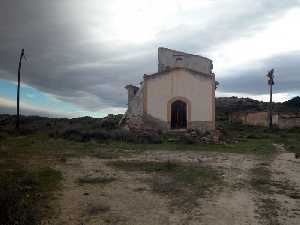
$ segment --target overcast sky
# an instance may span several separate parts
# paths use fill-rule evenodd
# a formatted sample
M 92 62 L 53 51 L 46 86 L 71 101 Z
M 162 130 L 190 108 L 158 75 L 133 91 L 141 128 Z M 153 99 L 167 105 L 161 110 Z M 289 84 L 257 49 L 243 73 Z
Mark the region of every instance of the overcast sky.
M 124 87 L 127 83 L 139 84 L 144 73 L 150 74 L 157 71 L 157 48 L 161 46 L 204 56 L 213 59 L 215 76 L 220 83 L 216 96 L 246 96 L 262 100 L 267 100 L 268 89 L 265 75 L 269 69 L 275 68 L 275 101 L 283 101 L 300 94 L 300 0 L 156 0 L 34 0 L 0 0 L 0 113 L 15 113 L 17 63 L 21 48 L 25 49 L 27 60 L 23 62 L 22 74 L 21 107 L 22 114 L 31 114 L 74 117 L 79 116 L 90 116 L 101 117 L 109 113 L 123 113 L 126 108 L 126 91 Z

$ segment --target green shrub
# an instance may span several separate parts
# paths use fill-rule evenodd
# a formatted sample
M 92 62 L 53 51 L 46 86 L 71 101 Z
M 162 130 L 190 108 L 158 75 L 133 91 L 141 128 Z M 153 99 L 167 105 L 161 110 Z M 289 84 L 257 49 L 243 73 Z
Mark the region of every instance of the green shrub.
M 119 122 L 121 119 L 123 115 L 122 114 L 116 115 L 110 114 L 107 117 L 103 118 L 102 122 L 101 120 L 101 127 L 107 129 L 117 129 L 119 126 Z

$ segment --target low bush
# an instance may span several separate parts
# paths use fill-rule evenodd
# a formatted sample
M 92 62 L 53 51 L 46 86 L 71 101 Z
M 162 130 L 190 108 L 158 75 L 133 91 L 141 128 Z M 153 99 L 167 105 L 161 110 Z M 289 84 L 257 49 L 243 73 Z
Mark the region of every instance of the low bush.
M 86 131 L 78 129 L 66 129 L 59 133 L 56 133 L 56 137 L 60 137 L 65 139 L 74 141 L 85 142 L 95 139 L 100 140 L 106 140 L 111 138 L 111 136 L 110 132 L 101 129 L 97 130 Z
M 74 141 L 83 142 L 87 142 L 93 140 L 100 140 L 98 141 L 107 140 L 113 140 L 139 144 L 157 144 L 162 143 L 162 138 L 160 135 L 152 133 L 151 134 L 145 133 L 137 133 L 131 132 L 125 129 L 119 128 L 120 129 L 108 130 L 103 129 L 99 128 L 101 129 L 88 130 L 72 129 L 66 129 L 60 132 L 52 133 L 51 132 L 50 137 L 57 138 L 61 138 Z
M 116 115 L 110 114 L 108 116 L 102 119 L 101 123 L 101 127 L 107 129 L 117 129 L 119 126 L 119 122 L 121 119 L 123 115 L 121 114 Z

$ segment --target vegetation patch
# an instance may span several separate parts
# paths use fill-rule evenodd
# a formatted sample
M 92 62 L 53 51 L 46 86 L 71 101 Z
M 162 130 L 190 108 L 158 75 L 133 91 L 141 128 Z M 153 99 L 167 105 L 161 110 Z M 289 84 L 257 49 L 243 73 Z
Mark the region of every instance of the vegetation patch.
M 128 171 L 135 171 L 154 172 L 175 172 L 176 169 L 178 169 L 179 165 L 175 163 L 169 161 L 167 162 L 149 162 L 131 161 L 111 161 L 113 162 L 108 162 L 107 165 L 120 169 Z
M 272 194 L 278 194 L 287 196 L 290 198 L 299 199 L 300 195 L 295 184 L 291 183 L 289 180 L 281 181 L 275 181 L 271 179 L 271 172 L 269 168 L 269 163 L 261 163 L 255 168 L 251 169 L 251 178 L 250 182 L 251 186 L 254 190 L 260 194 L 256 200 L 256 204 L 257 208 L 256 211 L 260 218 L 262 224 L 270 224 L 279 225 L 280 223 L 278 219 L 279 215 L 278 216 L 279 212 L 283 210 L 279 203 L 276 199 L 272 198 Z
M 86 209 L 86 213 L 90 216 L 93 216 L 105 213 L 109 211 L 110 211 L 110 207 L 108 205 L 98 204 L 96 205 L 92 205 L 88 206 L 87 211 Z
M 90 151 L 89 155 L 93 157 L 95 157 L 101 159 L 113 159 L 118 158 L 125 152 L 121 152 L 123 151 L 117 149 L 105 148 L 105 145 L 99 145 L 99 147 L 95 149 Z
M 218 128 L 221 133 L 221 141 L 231 144 L 233 143 L 237 148 L 240 144 L 242 148 L 244 144 L 249 146 L 242 149 L 255 150 L 251 152 L 273 153 L 275 149 L 271 146 L 273 143 L 277 143 L 284 144 L 285 148 L 289 151 L 297 153 L 300 153 L 300 128 L 285 129 L 281 129 L 275 128 L 271 129 L 263 127 L 257 127 L 235 123 L 223 122 L 218 121 Z
M 257 191 L 265 194 L 270 193 L 272 193 L 271 186 L 272 188 L 271 172 L 268 167 L 260 166 L 261 167 L 256 167 L 251 170 L 252 177 L 251 178 L 250 183 L 253 189 Z
M 189 150 L 196 151 L 228 152 L 232 153 L 253 154 L 273 154 L 276 150 L 272 143 L 277 143 L 284 144 L 286 149 L 295 152 L 300 152 L 300 134 L 299 129 L 283 130 L 277 130 L 275 129 L 271 131 L 265 128 L 252 127 L 238 124 L 231 124 L 223 122 L 217 127 L 221 132 L 219 144 L 205 143 L 195 143 L 191 144 L 178 138 L 166 135 L 159 135 L 159 140 L 152 140 L 147 137 L 140 137 L 135 134 L 116 128 L 109 130 L 102 130 L 95 127 L 81 130 L 70 121 L 73 128 L 65 131 L 68 135 L 66 136 L 58 134 L 52 135 L 44 131 L 25 134 L 12 134 L 0 130 L 0 153 L 4 156 L 14 158 L 18 155 L 30 154 L 41 155 L 79 156 L 88 155 L 104 159 L 118 158 L 121 154 L 137 153 L 149 150 L 176 150 L 185 151 Z M 73 138 L 73 136 L 78 136 L 78 138 Z M 80 141 L 83 136 L 84 141 Z
M 47 203 L 52 191 L 58 186 L 59 182 L 63 177 L 60 172 L 50 168 L 43 168 L 31 170 L 19 169 L 21 168 L 17 167 L 11 169 L 1 170 L 0 175 L 0 224 L 6 225 L 14 224 L 31 225 L 40 224 L 40 221 L 43 219 L 45 211 L 50 211 L 47 209 Z
M 256 211 L 259 216 L 260 221 L 261 220 L 262 224 L 271 224 L 278 225 L 280 224 L 278 220 L 278 213 L 280 209 L 280 204 L 277 200 L 270 197 L 268 196 L 274 192 L 273 189 L 273 183 L 271 179 L 271 172 L 269 168 L 267 163 L 264 167 L 262 163 L 261 165 L 251 170 L 251 178 L 250 183 L 253 189 L 259 193 L 260 193 L 262 197 L 257 198 L 256 201 L 257 208 Z
M 102 177 L 82 177 L 77 180 L 78 183 L 82 185 L 85 184 L 105 184 L 113 182 L 116 179 L 113 177 L 104 176 Z
M 257 206 L 256 213 L 260 216 L 261 224 L 280 225 L 280 223 L 278 219 L 278 213 L 281 209 L 279 203 L 276 199 L 270 198 L 261 198 L 259 202 L 257 202 Z

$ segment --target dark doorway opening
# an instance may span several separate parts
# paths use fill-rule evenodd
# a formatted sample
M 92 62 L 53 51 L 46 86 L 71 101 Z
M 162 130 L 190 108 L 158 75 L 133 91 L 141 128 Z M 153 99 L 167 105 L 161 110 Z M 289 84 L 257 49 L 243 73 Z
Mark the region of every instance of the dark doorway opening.
M 171 129 L 186 129 L 187 127 L 187 106 L 185 102 L 178 100 L 171 104 Z

